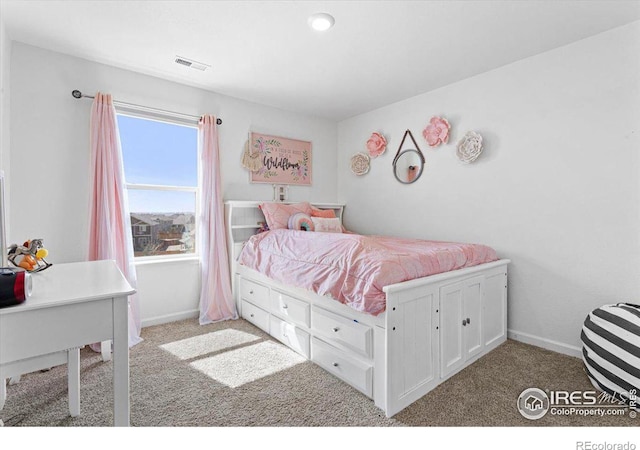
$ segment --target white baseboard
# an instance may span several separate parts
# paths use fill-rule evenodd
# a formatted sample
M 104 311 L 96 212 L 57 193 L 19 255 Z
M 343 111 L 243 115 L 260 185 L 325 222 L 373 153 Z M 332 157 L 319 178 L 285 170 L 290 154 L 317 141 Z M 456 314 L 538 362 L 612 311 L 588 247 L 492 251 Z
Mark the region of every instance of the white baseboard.
M 171 314 L 142 320 L 141 325 L 142 328 L 167 323 L 193 318 L 199 317 L 199 312 L 200 311 L 196 310 L 189 311 Z
M 526 333 L 508 329 L 508 338 L 520 342 L 536 346 L 560 353 L 579 358 L 582 358 L 582 349 L 578 347 L 544 338 Z M 166 315 L 143 320 L 140 326 L 145 327 L 193 318 L 199 317 L 199 310 L 193 310 L 184 312 Z
M 513 340 L 543 348 L 556 352 L 579 358 L 582 358 L 582 349 L 574 346 L 536 336 L 521 332 L 509 329 L 508 332 L 508 338 Z

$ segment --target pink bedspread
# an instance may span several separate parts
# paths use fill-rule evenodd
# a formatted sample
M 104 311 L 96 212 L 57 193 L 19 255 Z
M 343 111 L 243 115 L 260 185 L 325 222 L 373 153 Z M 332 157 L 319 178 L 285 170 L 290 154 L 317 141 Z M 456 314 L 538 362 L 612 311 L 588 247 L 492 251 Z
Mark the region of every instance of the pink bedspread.
M 321 233 L 278 229 L 252 236 L 246 243 L 238 259 L 239 263 L 284 284 L 307 289 L 323 296 L 328 294 L 335 299 L 359 311 L 377 315 L 385 311 L 385 295 L 382 288 L 387 285 L 498 260 L 496 253 L 492 248 L 483 245 L 395 238 L 382 236 L 367 236 L 349 233 Z

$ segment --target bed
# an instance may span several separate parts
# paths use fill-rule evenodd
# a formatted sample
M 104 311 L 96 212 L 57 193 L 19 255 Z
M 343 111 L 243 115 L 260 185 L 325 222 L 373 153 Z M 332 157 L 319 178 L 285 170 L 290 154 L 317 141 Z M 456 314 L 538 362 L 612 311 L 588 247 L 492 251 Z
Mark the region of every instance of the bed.
M 266 219 L 258 201 L 228 201 L 225 206 L 234 295 L 241 316 L 283 343 L 369 397 L 390 418 L 441 383 L 506 341 L 507 286 L 507 268 L 509 260 L 498 258 L 492 248 L 482 245 L 394 239 L 382 236 L 362 236 L 351 232 L 338 233 L 277 229 L 255 234 Z M 314 210 L 331 211 L 341 222 L 344 209 L 342 204 L 313 204 Z

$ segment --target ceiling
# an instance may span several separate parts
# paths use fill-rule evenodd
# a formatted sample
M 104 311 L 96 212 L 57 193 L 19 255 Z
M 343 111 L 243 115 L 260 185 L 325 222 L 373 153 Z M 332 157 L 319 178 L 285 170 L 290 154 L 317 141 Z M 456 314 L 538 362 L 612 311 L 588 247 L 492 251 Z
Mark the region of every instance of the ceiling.
M 278 108 L 327 118 L 337 121 L 383 106 L 640 19 L 640 1 L 324 1 L 30 1 L 1 0 L 2 19 L 12 40 L 155 76 Z M 307 26 L 308 15 L 326 11 L 335 17 L 335 26 L 322 34 Z M 176 54 L 209 64 L 211 68 L 203 73 L 174 63 Z

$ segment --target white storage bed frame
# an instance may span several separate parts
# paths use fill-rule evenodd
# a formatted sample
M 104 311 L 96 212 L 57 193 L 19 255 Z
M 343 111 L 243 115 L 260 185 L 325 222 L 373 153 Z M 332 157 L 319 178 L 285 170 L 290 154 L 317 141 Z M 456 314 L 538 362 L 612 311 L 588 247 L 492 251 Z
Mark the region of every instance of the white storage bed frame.
M 291 348 L 349 384 L 370 398 L 390 418 L 443 382 L 504 342 L 507 336 L 507 266 L 510 260 L 502 260 L 386 286 L 386 311 L 376 317 L 355 310 L 332 299 L 325 298 L 310 291 L 281 284 L 253 270 L 235 263 L 244 241 L 253 234 L 264 217 L 258 207 L 261 202 L 229 201 L 225 205 L 234 294 L 240 315 Z M 344 204 L 314 204 L 318 208 L 333 209 L 341 219 Z

